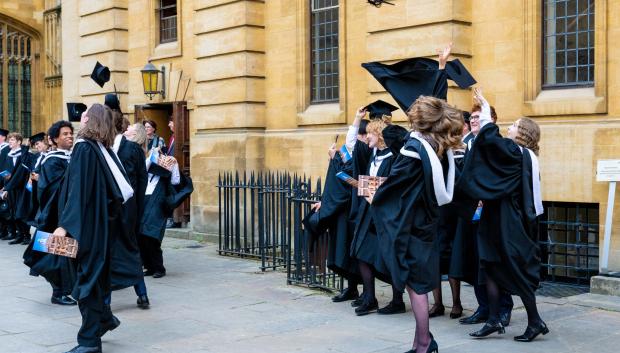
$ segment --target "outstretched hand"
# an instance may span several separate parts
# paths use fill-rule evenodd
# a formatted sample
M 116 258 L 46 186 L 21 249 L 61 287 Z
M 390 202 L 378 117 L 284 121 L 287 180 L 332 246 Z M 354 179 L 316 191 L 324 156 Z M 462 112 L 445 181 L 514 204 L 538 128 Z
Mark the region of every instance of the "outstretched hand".
M 481 106 L 489 105 L 487 101 L 482 94 L 482 90 L 478 87 L 475 87 L 473 91 L 474 97 L 473 97 L 476 102 Z
M 357 110 L 356 115 L 356 119 L 360 119 L 360 120 L 364 118 L 366 114 L 366 110 L 365 107 L 361 107 Z
M 442 49 L 438 49 L 437 51 L 439 64 L 439 68 L 440 70 L 445 68 L 446 64 L 451 53 L 451 51 L 453 43 L 451 42 L 449 45 Z

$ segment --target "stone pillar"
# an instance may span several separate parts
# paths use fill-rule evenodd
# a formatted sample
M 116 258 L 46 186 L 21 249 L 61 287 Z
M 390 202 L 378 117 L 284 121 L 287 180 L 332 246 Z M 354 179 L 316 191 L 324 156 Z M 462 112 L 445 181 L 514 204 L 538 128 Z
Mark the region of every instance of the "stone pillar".
M 265 99 L 265 73 L 264 2 L 256 0 L 197 0 L 194 7 L 195 79 L 194 98 L 195 108 L 191 118 L 196 133 L 191 137 L 191 168 L 195 189 L 192 199 L 192 222 L 195 232 L 216 233 L 218 216 L 216 184 L 219 170 L 256 170 L 262 168 L 264 159 Z

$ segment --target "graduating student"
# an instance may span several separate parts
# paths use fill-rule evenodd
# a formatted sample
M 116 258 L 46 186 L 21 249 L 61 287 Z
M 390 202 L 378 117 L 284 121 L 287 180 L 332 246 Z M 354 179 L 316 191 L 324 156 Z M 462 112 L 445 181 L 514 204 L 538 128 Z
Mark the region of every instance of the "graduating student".
M 8 230 L 8 220 L 10 217 L 10 213 L 7 202 L 6 200 L 0 200 L 0 202 L 3 206 L 0 211 L 0 240 L 7 240 L 10 238 Z M 5 170 L 1 168 L 3 167 L 10 149 L 7 141 L 7 136 L 9 133 L 9 131 L 4 129 L 0 129 L 0 169 Z M 0 177 L 0 188 L 4 186 L 5 179 Z
M 13 245 L 18 244 L 22 244 L 27 245 L 30 241 L 30 228 L 27 222 L 30 209 L 30 194 L 26 189 L 26 185 L 30 177 L 30 173 L 32 166 L 32 156 L 27 146 L 22 145 L 23 138 L 19 133 L 13 132 L 8 135 L 8 139 L 10 151 L 7 155 L 3 169 L 11 174 L 5 177 L 5 183 L 3 189 L 6 193 L 6 195 L 11 212 L 11 219 L 9 222 L 9 232 L 12 233 L 9 244 Z
M 463 121 L 461 112 L 439 98 L 421 96 L 417 99 L 407 114 L 413 131 L 393 165 L 387 180 L 378 188 L 369 211 L 376 225 L 377 233 L 382 235 L 383 239 L 378 245 L 383 259 L 391 274 L 392 284 L 398 290 L 406 289 L 409 295 L 416 323 L 415 335 L 411 352 L 437 352 L 438 348 L 429 330 L 428 293 L 440 285 L 439 266 L 439 254 L 436 240 L 440 219 L 440 206 L 451 203 L 453 193 L 455 170 L 452 148 L 460 148 Z
M 28 215 L 26 223 L 30 226 L 36 227 L 36 223 L 35 219 L 39 206 L 37 194 L 37 184 L 42 160 L 46 156 L 48 149 L 47 135 L 42 132 L 29 137 L 30 144 L 34 147 L 37 153 L 32 156 L 32 160 L 34 161 L 30 175 L 30 179 L 27 185 L 27 188 L 30 192 L 30 211 Z
M 163 256 L 161 245 L 165 232 L 165 227 L 167 219 L 172 213 L 193 191 L 193 185 L 190 178 L 180 173 L 178 163 L 174 158 L 169 156 L 158 159 L 158 149 L 152 149 L 146 161 L 148 173 L 148 181 L 146 192 L 144 213 L 141 220 L 139 243 L 142 260 L 145 270 L 144 275 L 160 278 L 166 275 L 166 270 L 163 263 Z
M 36 188 L 36 196 L 38 208 L 35 218 L 34 225 L 38 230 L 52 233 L 58 226 L 58 199 L 60 187 L 71 157 L 71 149 L 73 145 L 73 128 L 70 122 L 63 119 L 52 124 L 48 131 L 48 135 L 53 144 L 54 149 L 48 152 L 44 158 L 38 160 L 36 185 L 33 189 L 33 195 Z M 31 268 L 30 274 L 34 276 L 42 276 L 52 285 L 51 303 L 61 305 L 77 305 L 76 301 L 70 297 L 76 277 L 75 268 L 70 259 L 66 257 L 42 253 L 32 249 L 35 242 L 31 241 L 23 256 L 24 263 Z
M 483 206 L 477 235 L 480 264 L 486 275 L 486 285 L 489 304 L 489 317 L 483 328 L 469 335 L 476 337 L 484 337 L 496 332 L 501 333 L 505 332 L 499 316 L 500 295 L 502 290 L 512 294 L 519 295 L 527 311 L 528 325 L 523 335 L 514 337 L 515 341 L 530 342 L 540 334 L 547 334 L 549 330 L 537 311 L 535 292 L 539 284 L 540 266 L 539 248 L 537 242 L 537 218 L 543 211 L 540 188 L 540 180 L 537 154 L 539 149 L 540 129 L 532 119 L 522 118 L 516 121 L 508 130 L 508 138 L 502 138 L 496 125 L 492 123 L 489 104 L 477 89 L 474 96 L 482 107 L 480 118 L 480 130 L 465 161 L 462 175 L 457 185 L 460 191 L 474 201 L 482 200 Z
M 133 195 L 133 190 L 123 171 L 123 167 L 111 149 L 116 134 L 111 110 L 100 104 L 94 104 L 82 115 L 80 131 L 72 152 L 70 163 L 63 181 L 59 197 L 59 226 L 53 233 L 57 236 L 71 236 L 79 242 L 79 248 L 76 261 L 77 271 L 77 280 L 71 296 L 77 300 L 82 317 L 82 323 L 77 337 L 78 345 L 68 353 L 101 353 L 101 337 L 108 331 L 116 328 L 121 323 L 113 315 L 110 307 L 104 304 L 104 299 L 111 291 L 112 247 L 115 243 L 117 235 L 122 227 L 122 204 L 128 201 Z
M 359 295 L 357 287 L 361 280 L 355 259 L 351 258 L 349 252 L 350 248 L 352 231 L 349 230 L 348 213 L 351 200 L 351 186 L 337 177 L 337 173 L 345 168 L 346 163 L 351 163 L 350 159 L 346 162 L 334 143 L 328 151 L 330 159 L 325 180 L 325 185 L 321 197 L 321 201 L 313 205 L 311 213 L 304 220 L 305 230 L 310 238 L 311 243 L 317 238 L 328 231 L 327 265 L 331 270 L 347 280 L 347 287 L 343 288 L 341 292 L 332 298 L 332 302 L 340 302 L 357 299 Z
M 117 110 L 113 111 L 114 122 L 117 134 L 114 141 L 113 150 L 117 155 L 123 166 L 134 192 L 134 196 L 122 206 L 122 221 L 123 227 L 118 233 L 116 239 L 117 244 L 112 247 L 112 285 L 114 289 L 118 289 L 133 286 L 137 296 L 137 305 L 145 310 L 150 304 L 148 297 L 142 269 L 142 262 L 137 238 L 140 228 L 140 220 L 144 210 L 144 202 L 147 180 L 147 175 L 144 152 L 138 144 L 127 139 L 122 133 L 125 129 L 123 115 Z
M 455 236 L 452 256 L 451 275 L 472 285 L 479 306 L 471 316 L 458 320 L 462 324 L 477 324 L 488 321 L 489 310 L 484 271 L 479 265 L 477 234 L 479 219 L 479 211 L 472 220 L 470 212 L 465 212 L 467 216 L 458 218 L 457 229 Z M 481 108 L 479 104 L 474 104 L 470 117 L 470 132 L 464 136 L 463 141 L 466 145 L 465 155 L 469 154 L 475 138 L 480 131 L 480 123 L 479 119 Z M 512 309 L 514 305 L 512 298 L 508 293 L 502 291 L 500 295 L 500 320 L 505 328 L 510 322 Z M 494 107 L 490 106 L 491 119 L 494 124 L 498 120 Z M 457 200 L 453 203 L 456 208 L 468 208 L 468 203 L 462 204 Z M 481 201 L 477 208 L 482 209 L 483 205 Z M 462 165 L 458 165 L 462 171 Z
M 378 252 L 378 237 L 373 220 L 368 214 L 369 203 L 367 199 L 358 197 L 359 204 L 355 220 L 354 237 L 351 243 L 351 256 L 357 260 L 364 287 L 364 293 L 360 305 L 356 307 L 355 311 L 358 316 L 365 315 L 377 311 L 382 314 L 393 314 L 405 312 L 405 306 L 402 297 L 402 291 L 393 290 L 392 300 L 386 307 L 379 309 L 375 293 L 375 276 L 385 282 L 390 283 L 390 276 Z M 347 135 L 347 144 L 350 145 L 355 136 L 353 135 L 361 119 L 365 114 L 367 108 L 371 113 L 371 120 L 366 127 L 368 144 L 364 144 L 357 141 L 353 151 L 354 159 L 366 162 L 365 170 L 361 170 L 362 163 L 355 164 L 359 168 L 355 174 L 384 177 L 388 176 L 392 163 L 396 156 L 385 142 L 382 131 L 388 126 L 385 121 L 391 122 L 391 111 L 398 109 L 382 101 L 378 101 L 366 107 L 359 109 L 353 124 Z

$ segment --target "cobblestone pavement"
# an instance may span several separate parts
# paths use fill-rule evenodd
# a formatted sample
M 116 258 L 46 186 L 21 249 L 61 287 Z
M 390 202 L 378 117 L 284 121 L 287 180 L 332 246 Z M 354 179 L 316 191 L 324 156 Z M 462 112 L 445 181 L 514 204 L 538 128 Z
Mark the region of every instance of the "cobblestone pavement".
M 218 256 L 212 243 L 196 248 L 197 242 L 177 239 L 165 239 L 164 254 L 168 275 L 160 279 L 146 278 L 152 306 L 150 310 L 140 310 L 135 305 L 135 295 L 131 289 L 113 293 L 113 310 L 122 322 L 120 328 L 104 336 L 103 352 L 210 352 L 214 353 L 247 352 L 289 353 L 294 352 L 403 352 L 409 349 L 415 324 L 409 306 L 406 314 L 390 316 L 371 315 L 356 318 L 349 303 L 333 304 L 327 294 L 305 288 L 286 285 L 285 274 L 278 272 L 260 273 L 256 262 Z M 506 334 L 478 341 L 469 338 L 467 333 L 478 327 L 463 326 L 445 316 L 431 320 L 431 328 L 442 352 L 620 352 L 620 298 L 584 294 L 562 299 L 539 297 L 540 310 L 552 333 L 530 344 L 513 342 L 512 337 L 522 333 L 526 325 L 525 312 L 519 304 L 515 309 L 512 322 Z M 75 307 L 61 307 L 49 303 L 51 288 L 42 278 L 31 277 L 21 261 L 22 246 L 10 246 L 0 241 L 0 353 L 63 352 L 73 347 L 80 322 L 79 310 Z M 463 305 L 467 310 L 475 307 L 471 287 L 465 286 L 463 290 Z M 379 305 L 388 303 L 389 287 L 379 286 Z M 443 294 L 450 303 L 448 287 Z

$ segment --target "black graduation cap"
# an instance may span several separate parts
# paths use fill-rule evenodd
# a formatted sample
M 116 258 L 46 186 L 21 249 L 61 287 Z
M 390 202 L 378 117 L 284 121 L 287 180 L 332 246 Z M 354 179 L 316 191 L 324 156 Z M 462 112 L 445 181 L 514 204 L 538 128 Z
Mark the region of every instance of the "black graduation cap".
M 29 143 L 32 145 L 39 141 L 43 141 L 45 137 L 45 133 L 43 132 L 39 132 L 41 133 L 38 133 L 29 137 Z
M 9 131 L 5 129 L 0 128 L 0 136 L 4 136 L 6 137 L 9 133 Z
M 436 83 L 439 63 L 433 59 L 423 58 L 411 58 L 389 65 L 378 62 L 363 63 L 362 65 L 386 90 L 396 101 L 403 111 L 407 111 L 412 103 L 421 95 L 433 95 L 437 84 L 442 85 L 441 81 Z M 446 63 L 446 73 L 449 79 L 453 80 L 461 88 L 466 88 L 476 83 L 475 80 L 458 59 Z
M 121 111 L 120 106 L 120 102 L 117 94 L 113 93 L 111 93 L 105 95 L 104 104 L 110 108 L 110 109 L 115 110 Z
M 97 62 L 90 77 L 101 87 L 103 88 L 104 84 L 110 80 L 110 71 L 108 67 L 104 66 L 97 61 Z
M 67 103 L 67 108 L 69 121 L 74 122 L 80 122 L 82 113 L 86 111 L 87 110 L 87 106 L 85 104 L 81 103 Z
M 380 118 L 384 115 L 392 116 L 392 111 L 398 110 L 398 107 L 392 105 L 382 100 L 378 100 L 364 107 L 368 112 L 371 119 Z

